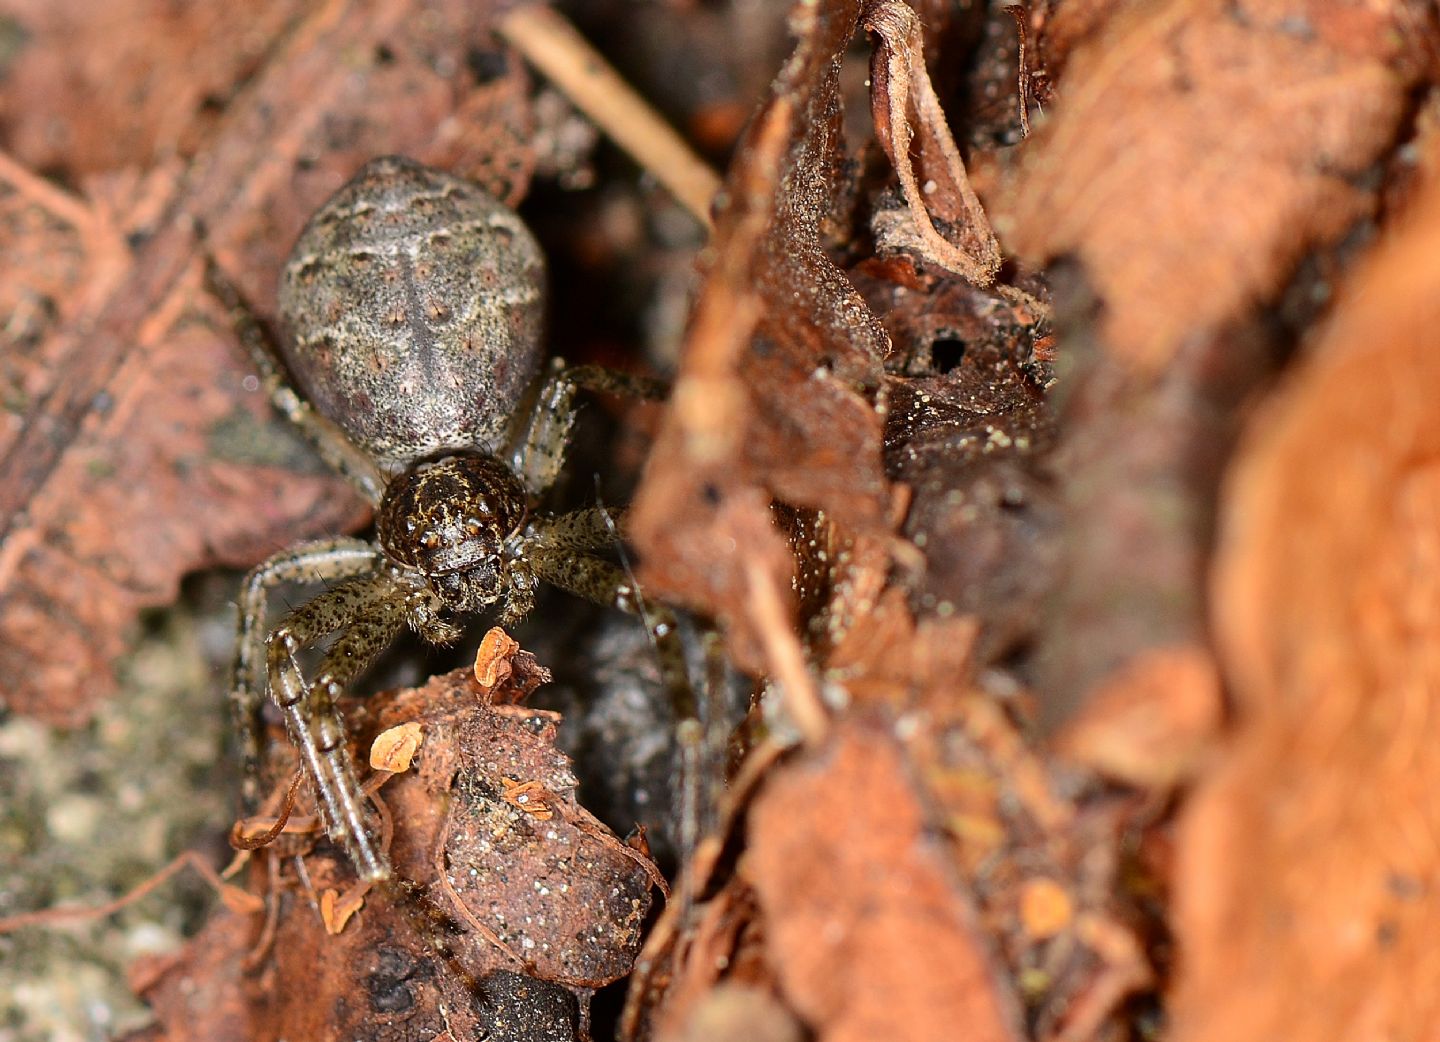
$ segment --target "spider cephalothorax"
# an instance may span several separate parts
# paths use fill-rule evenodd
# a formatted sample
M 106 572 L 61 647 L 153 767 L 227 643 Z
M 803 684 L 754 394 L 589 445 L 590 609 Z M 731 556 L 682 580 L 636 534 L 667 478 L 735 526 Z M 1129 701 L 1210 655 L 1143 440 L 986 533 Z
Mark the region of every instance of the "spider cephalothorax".
M 449 610 L 472 613 L 506 598 L 510 592 L 507 569 L 515 559 L 513 544 L 527 515 L 526 491 L 508 467 L 493 458 L 476 455 L 452 455 L 416 464 L 388 484 L 376 520 L 378 542 L 393 561 L 423 573 Z
M 601 507 L 548 516 L 532 509 L 557 476 L 573 420 L 572 400 L 577 387 L 658 397 L 656 384 L 588 367 L 553 366 L 541 387 L 540 317 L 543 310 L 544 272 L 540 248 L 518 217 L 477 185 L 396 156 L 372 161 L 320 209 L 302 232 L 282 275 L 279 302 L 287 339 L 275 344 L 216 265 L 209 270 L 210 288 L 226 304 L 274 403 L 376 509 L 377 540 L 337 539 L 305 544 L 274 556 L 248 575 L 240 600 L 241 628 L 232 690 L 247 760 L 246 809 L 258 796 L 259 712 L 265 690 L 281 710 L 312 782 L 326 822 L 366 880 L 387 878 L 389 863 L 374 841 L 336 698 L 406 627 L 439 644 L 459 637 L 455 616 L 502 604 L 501 620 L 517 620 L 531 608 L 538 579 L 599 602 L 635 611 L 639 601 L 620 567 L 596 554 L 615 543 L 616 519 Z M 265 632 L 266 592 L 277 583 L 320 580 L 331 585 Z M 669 615 L 654 611 L 650 619 L 674 687 L 683 686 L 683 664 Z M 301 656 L 330 639 L 309 676 Z

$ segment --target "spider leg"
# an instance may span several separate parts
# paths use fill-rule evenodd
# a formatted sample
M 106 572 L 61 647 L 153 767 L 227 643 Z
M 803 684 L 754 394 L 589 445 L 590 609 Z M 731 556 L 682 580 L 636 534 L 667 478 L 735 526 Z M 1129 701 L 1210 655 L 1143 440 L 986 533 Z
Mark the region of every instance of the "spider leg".
M 283 582 L 309 582 L 348 579 L 374 570 L 382 554 L 374 545 L 359 539 L 344 538 L 305 543 L 274 555 L 247 574 L 238 599 L 239 627 L 230 690 L 244 774 L 242 781 L 242 814 L 249 815 L 256 812 L 260 798 L 259 777 L 262 737 L 259 715 L 265 692 L 264 665 L 265 659 L 267 594 L 272 587 Z
M 619 534 L 619 514 L 602 507 L 592 507 L 545 519 L 520 542 L 519 552 L 506 562 L 508 596 L 499 620 L 501 626 L 509 626 L 524 619 L 534 606 L 537 579 L 546 577 L 534 568 L 530 559 L 537 551 L 550 556 L 585 555 L 614 546 Z M 603 604 L 613 603 L 608 590 L 597 597 L 583 591 L 580 595 Z
M 577 551 L 566 541 L 567 529 L 564 516 L 550 520 L 538 531 L 528 547 L 527 556 L 535 577 L 599 604 L 613 606 L 641 618 L 647 627 L 658 659 L 662 677 L 679 717 L 685 720 L 695 720 L 697 710 L 695 695 L 689 682 L 684 651 L 675 617 L 665 606 L 642 601 L 636 586 L 622 568 L 610 562 Z M 576 513 L 594 515 L 604 508 Z M 551 529 L 556 530 L 555 541 L 551 541 Z
M 650 401 L 663 401 L 667 395 L 669 388 L 665 381 L 591 364 L 564 366 L 557 375 L 558 379 L 577 387 L 596 392 L 629 397 Z
M 579 509 L 544 519 L 541 531 L 541 541 L 547 552 L 554 550 L 583 554 L 613 548 L 623 531 L 623 516 L 620 511 L 600 506 Z
M 353 580 L 323 593 L 295 610 L 270 635 L 267 655 L 272 696 L 285 714 L 289 730 L 311 776 L 331 834 L 343 842 L 362 879 L 375 882 L 389 877 L 390 869 L 384 853 L 376 849 L 365 822 L 363 802 L 337 701 L 346 684 L 360 674 L 393 640 L 406 621 L 410 608 L 407 598 L 414 591 L 389 569 L 378 574 Z M 330 633 L 339 633 L 324 654 L 314 679 L 307 684 L 298 654 Z
M 212 257 L 206 255 L 206 286 L 228 312 L 235 332 L 259 373 L 273 406 L 290 420 L 329 466 L 349 481 L 372 506 L 378 506 L 384 493 L 384 478 L 369 457 L 353 444 L 338 425 L 311 407 L 291 385 L 285 373 L 279 349 L 268 329 L 259 319 L 241 292 L 222 271 Z
M 518 435 L 509 462 L 514 471 L 535 495 L 543 494 L 556 480 L 563 463 L 576 415 L 575 392 L 581 388 L 597 392 L 650 400 L 662 400 L 668 389 L 661 381 L 591 365 L 567 366 L 557 358 L 526 417 L 525 425 Z
M 676 736 L 680 760 L 679 847 L 683 864 L 689 864 L 719 802 L 713 780 L 722 775 L 728 729 L 724 704 L 724 662 L 715 630 L 702 626 L 706 666 L 703 708 L 689 677 L 684 649 L 674 615 L 664 606 L 644 602 L 624 569 L 588 553 L 615 544 L 617 515 L 600 506 L 550 518 L 535 527 L 525 557 L 534 576 L 592 601 L 613 606 L 641 617 L 649 631 L 665 687 L 677 720 Z

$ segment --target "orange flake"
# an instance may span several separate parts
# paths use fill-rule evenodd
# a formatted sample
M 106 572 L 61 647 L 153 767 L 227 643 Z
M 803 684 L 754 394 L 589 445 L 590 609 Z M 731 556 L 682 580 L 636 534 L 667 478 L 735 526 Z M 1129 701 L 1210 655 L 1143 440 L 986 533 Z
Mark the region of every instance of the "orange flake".
M 549 820 L 555 815 L 548 803 L 550 793 L 538 782 L 532 781 L 522 783 L 516 780 L 502 776 L 501 780 L 504 787 L 503 798 L 514 807 L 539 820 Z
M 342 932 L 351 917 L 363 907 L 365 894 L 368 889 L 368 884 L 348 890 L 343 896 L 333 889 L 326 889 L 320 896 L 320 912 L 326 931 L 331 935 L 337 935 Z
M 1035 878 L 1024 883 L 1020 897 L 1020 914 L 1024 929 L 1031 937 L 1042 940 L 1055 936 L 1070 926 L 1074 916 L 1074 906 L 1069 894 L 1056 881 L 1045 878 Z
M 510 658 L 521 647 L 501 627 L 493 627 L 484 635 L 477 653 L 474 668 L 475 680 L 486 690 L 493 690 L 507 679 L 512 671 Z
M 376 737 L 371 747 L 369 761 L 372 769 L 398 773 L 406 771 L 410 768 L 414 756 L 423 741 L 423 731 L 420 724 L 412 721 L 388 729 Z

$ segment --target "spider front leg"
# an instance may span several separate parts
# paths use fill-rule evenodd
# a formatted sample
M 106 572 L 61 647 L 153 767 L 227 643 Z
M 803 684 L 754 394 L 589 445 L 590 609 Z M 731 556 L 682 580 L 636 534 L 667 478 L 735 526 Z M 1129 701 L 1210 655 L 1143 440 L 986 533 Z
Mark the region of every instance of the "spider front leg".
M 271 695 L 285 715 L 289 730 L 311 777 L 329 832 L 343 843 L 361 878 L 371 882 L 389 878 L 390 868 L 384 853 L 376 849 L 365 820 L 362 796 L 347 743 L 344 722 L 336 702 L 347 684 L 360 674 L 392 641 L 408 620 L 433 639 L 454 633 L 437 622 L 438 598 L 422 585 L 387 567 L 373 576 L 353 580 L 323 593 L 291 613 L 270 635 L 267 654 Z M 306 682 L 298 654 L 338 630 L 338 635 L 324 654 L 313 680 Z
M 238 638 L 230 690 L 243 770 L 242 787 L 242 814 L 255 814 L 261 795 L 259 791 L 262 738 L 260 715 L 266 683 L 262 672 L 268 633 L 264 625 L 269 591 L 281 582 L 334 582 L 373 572 L 382 556 L 374 545 L 359 539 L 343 538 L 305 543 L 274 555 L 248 573 L 240 592 Z
M 651 401 L 663 400 L 668 390 L 662 381 L 590 365 L 567 366 L 557 358 L 552 364 L 550 372 L 528 414 L 525 425 L 516 439 L 510 462 L 512 468 L 534 495 L 540 495 L 553 485 L 562 467 L 576 415 L 575 392 L 582 389 Z
M 643 619 L 655 649 L 662 678 L 678 716 L 683 720 L 695 720 L 697 712 L 695 695 L 689 681 L 683 645 L 674 614 L 664 606 L 643 601 L 634 582 L 620 566 L 588 554 L 615 539 L 614 521 L 604 508 L 590 508 L 546 520 L 535 528 L 525 554 L 534 577 L 598 604 L 612 606 Z
M 678 722 L 676 735 L 680 753 L 681 774 L 680 833 L 678 837 L 683 862 L 689 863 L 699 843 L 702 813 L 713 803 L 706 799 L 705 787 L 712 774 L 707 758 L 711 755 L 696 693 L 689 680 L 685 652 L 675 617 L 664 605 L 645 603 L 631 578 L 619 566 L 590 554 L 614 543 L 618 535 L 617 518 L 604 508 L 594 507 L 547 519 L 533 527 L 526 554 L 534 576 L 597 603 L 613 606 L 640 617 L 647 627 L 665 688 Z M 707 689 L 707 715 L 714 714 L 714 690 Z
M 536 577 L 527 557 L 522 555 L 506 562 L 504 566 L 508 590 L 503 609 L 497 622 L 503 627 L 509 627 L 523 620 L 534 607 L 536 586 Z

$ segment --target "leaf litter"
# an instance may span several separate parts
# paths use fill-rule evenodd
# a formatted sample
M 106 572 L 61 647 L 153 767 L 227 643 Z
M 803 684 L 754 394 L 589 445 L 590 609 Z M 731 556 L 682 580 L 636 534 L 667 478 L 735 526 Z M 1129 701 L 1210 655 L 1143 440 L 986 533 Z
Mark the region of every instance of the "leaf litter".
M 404 883 L 393 887 L 357 887 L 345 857 L 320 834 L 309 793 L 277 817 L 241 823 L 238 834 L 275 840 L 242 852 L 240 863 L 264 901 L 263 912 L 221 912 L 181 954 L 154 960 L 137 972 L 142 992 L 159 1013 L 169 1039 L 222 1036 L 225 1022 L 249 1024 L 250 1038 L 385 1038 L 390 1031 L 479 1034 L 494 1015 L 490 991 L 521 986 L 565 1015 L 571 1036 L 587 1016 L 592 992 L 630 971 L 654 889 L 664 882 L 646 855 L 628 846 L 577 804 L 570 761 L 554 747 L 558 715 L 517 705 L 536 685 L 533 660 L 512 647 L 521 660 L 509 679 L 487 688 L 467 669 L 441 675 L 420 688 L 381 696 L 347 708 L 362 743 L 414 726 L 425 735 L 409 771 L 376 773 L 388 853 Z M 299 757 L 277 733 L 266 770 L 277 786 L 267 808 L 287 806 Z M 218 947 L 246 973 L 212 962 Z M 203 1007 L 186 998 L 197 990 L 211 995 Z
M 1035 1039 L 1428 1037 L 1427 928 L 1435 866 L 1427 796 L 1428 499 L 1434 232 L 1436 20 L 1426 4 L 996 3 L 957 13 L 891 0 L 825 0 L 788 11 L 793 48 L 733 149 L 679 347 L 678 372 L 627 522 L 644 590 L 718 624 L 729 661 L 755 681 L 729 784 L 654 914 L 655 866 L 581 807 L 552 713 L 478 696 L 518 684 L 543 699 L 540 668 L 513 643 L 487 636 L 473 670 L 382 697 L 356 713 L 356 740 L 387 731 L 411 769 L 380 778 L 394 860 L 437 916 L 407 913 L 405 896 L 355 892 L 342 859 L 304 825 L 304 796 L 270 848 L 250 854 L 251 889 L 271 898 L 270 920 L 222 911 L 181 955 L 140 967 L 135 979 L 161 1020 L 149 1037 L 384 1037 L 404 1024 L 440 1037 L 570 1038 L 613 1029 L 587 1017 L 591 990 L 630 975 L 620 1033 L 628 1038 L 952 1038 Z M 14 710 L 74 722 L 100 701 L 137 609 L 171 599 L 181 573 L 363 519 L 293 444 L 238 460 L 223 453 L 268 426 L 192 283 L 195 217 L 262 307 L 292 229 L 347 170 L 377 152 L 407 151 L 478 176 L 514 201 L 553 159 L 535 151 L 546 130 L 523 66 L 487 33 L 493 11 L 444 7 L 427 21 L 381 1 L 305 10 L 198 79 L 127 114 L 146 124 L 131 155 L 55 148 L 19 125 L 5 138 L 8 340 L 1 631 L 21 684 L 3 693 Z M 52 73 L 38 61 L 6 85 L 6 110 Z M 22 11 L 8 16 L 38 36 L 60 22 Z M 179 467 L 187 496 L 156 482 Z M 194 1028 L 199 1004 L 226 1013 Z

